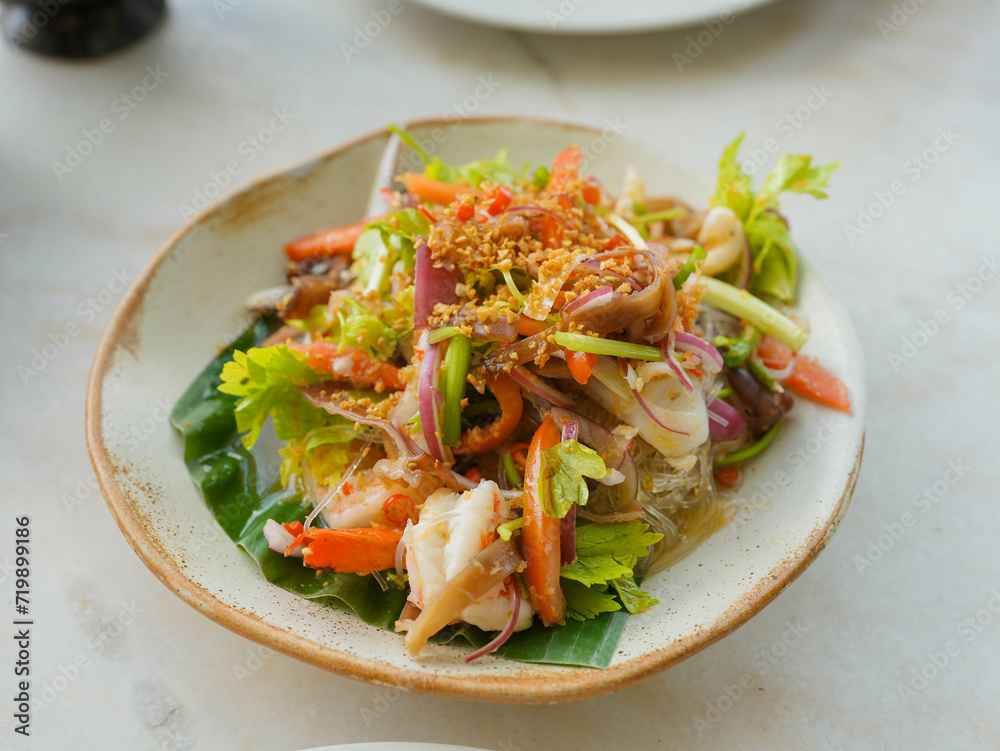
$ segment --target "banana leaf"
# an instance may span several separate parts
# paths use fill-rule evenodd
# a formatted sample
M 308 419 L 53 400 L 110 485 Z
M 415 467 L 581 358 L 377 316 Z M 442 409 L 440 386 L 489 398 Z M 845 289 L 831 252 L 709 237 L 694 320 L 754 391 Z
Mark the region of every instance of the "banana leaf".
M 391 584 L 384 592 L 374 577 L 314 570 L 304 566 L 299 558 L 287 558 L 269 549 L 261 529 L 269 518 L 282 523 L 304 519 L 312 507 L 296 491 L 281 486 L 274 471 L 275 457 L 262 454 L 269 449 L 263 440 L 251 450 L 244 448 L 237 433 L 234 411 L 237 400 L 217 391 L 223 366 L 232 358 L 233 352 L 258 345 L 268 333 L 268 321 L 257 321 L 214 359 L 188 388 L 172 410 L 171 421 L 184 438 L 184 460 L 195 483 L 223 531 L 257 562 L 266 580 L 301 596 L 340 610 L 349 609 L 368 624 L 391 631 L 404 606 L 407 592 Z M 628 616 L 622 610 L 560 627 L 545 628 L 538 623 L 514 636 L 494 655 L 524 662 L 607 668 L 614 654 Z M 489 642 L 491 635 L 466 624 L 446 628 L 432 640 L 437 643 L 466 642 L 478 648 Z

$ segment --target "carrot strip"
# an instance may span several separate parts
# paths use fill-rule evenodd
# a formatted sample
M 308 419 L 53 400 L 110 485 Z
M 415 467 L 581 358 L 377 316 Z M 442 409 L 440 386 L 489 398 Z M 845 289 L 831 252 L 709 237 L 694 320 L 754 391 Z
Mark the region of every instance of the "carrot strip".
M 414 173 L 409 173 L 400 178 L 409 193 L 413 193 L 422 199 L 438 205 L 447 206 L 459 199 L 461 195 L 473 192 L 469 187 L 460 185 L 452 184 L 430 179 Z
M 550 414 L 535 433 L 530 446 L 525 471 L 523 545 L 527 565 L 524 574 L 532 604 L 546 626 L 564 622 L 566 603 L 560 584 L 561 553 L 560 536 L 561 520 L 545 515 L 540 501 L 539 484 L 541 480 L 542 451 L 560 442 L 561 434 Z
M 540 333 L 552 325 L 545 321 L 537 321 L 522 314 L 519 319 L 517 333 L 520 336 L 532 336 Z
M 289 259 L 296 262 L 315 257 L 352 253 L 354 246 L 366 226 L 379 218 L 362 220 L 336 228 L 324 229 L 309 235 L 296 239 L 285 246 L 286 253 Z
M 315 568 L 331 569 L 339 573 L 355 573 L 364 575 L 393 568 L 395 564 L 395 554 L 402 535 L 402 530 L 397 528 L 331 529 L 313 528 L 306 533 L 303 557 L 305 565 Z
M 579 384 L 584 385 L 589 381 L 593 369 L 597 362 L 598 355 L 591 353 L 577 351 L 573 351 L 564 349 L 566 357 L 566 361 L 572 376 Z

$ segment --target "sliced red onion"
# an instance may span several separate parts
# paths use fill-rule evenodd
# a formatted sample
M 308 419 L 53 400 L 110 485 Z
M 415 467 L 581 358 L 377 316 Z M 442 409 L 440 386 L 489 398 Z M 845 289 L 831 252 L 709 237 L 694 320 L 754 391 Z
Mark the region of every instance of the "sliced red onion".
M 711 438 L 718 440 L 730 440 L 739 437 L 747 429 L 747 421 L 739 411 L 721 399 L 715 399 L 708 405 L 709 431 Z
M 711 344 L 697 336 L 684 332 L 675 332 L 675 349 L 682 352 L 694 351 L 704 355 L 703 361 L 710 373 L 715 374 L 721 371 L 724 364 L 724 359 L 717 349 Z
M 633 396 L 639 405 L 655 424 L 667 431 L 673 433 L 686 436 L 690 436 L 690 433 L 674 429 L 663 423 L 654 413 L 638 391 L 632 388 Z
M 563 311 L 566 315 L 570 315 L 579 310 L 585 308 L 596 307 L 607 304 L 613 300 L 622 298 L 621 294 L 616 294 L 611 286 L 605 286 L 576 299 L 564 306 Z
M 663 340 L 661 346 L 665 360 L 667 364 L 687 391 L 693 391 L 694 387 L 686 372 L 676 359 L 674 352 L 674 332 L 670 332 Z
M 629 284 L 637 291 L 640 291 L 646 287 L 633 276 L 626 275 L 609 268 L 601 268 L 601 262 L 591 258 L 578 263 L 578 267 L 584 267 L 591 273 L 599 276 L 610 277 Z
M 521 606 L 521 597 L 519 584 L 515 579 L 511 587 L 512 597 L 512 612 L 511 617 L 504 629 L 492 640 L 481 648 L 464 658 L 466 663 L 471 662 L 495 651 L 507 641 L 515 631 L 519 619 Z
M 408 519 L 402 535 L 397 546 L 395 553 L 395 568 L 397 576 L 402 579 L 404 572 L 404 564 L 405 546 L 409 543 L 413 533 L 414 526 L 412 520 Z
M 552 387 L 542 379 L 530 374 L 522 367 L 515 367 L 510 370 L 509 376 L 521 387 L 542 397 L 551 404 L 568 409 L 573 406 L 573 402 L 568 397 Z
M 410 434 L 400 422 L 398 419 L 393 419 L 392 425 L 400 434 L 407 453 L 412 456 L 418 456 L 426 452 L 414 441 Z
M 437 303 L 454 304 L 460 301 L 455 291 L 456 285 L 465 281 L 464 275 L 456 265 L 449 269 L 436 266 L 426 243 L 422 243 L 416 250 L 414 265 L 414 327 L 417 331 L 425 326 Z
M 357 423 L 365 424 L 378 429 L 383 433 L 386 451 L 390 459 L 395 459 L 408 454 L 407 444 L 402 431 L 389 422 L 383 419 L 371 417 L 364 413 L 352 411 L 341 406 L 342 385 L 331 382 L 321 382 L 298 389 L 310 403 L 325 410 L 329 413 L 343 416 Z
M 284 556 L 286 551 L 294 542 L 296 538 L 281 524 L 273 519 L 268 519 L 263 528 L 263 533 L 271 550 Z M 303 554 L 300 546 L 291 552 L 288 556 L 302 558 Z
M 576 562 L 577 558 L 576 547 L 576 528 L 577 504 L 572 504 L 566 515 L 560 521 L 560 545 L 561 565 L 565 566 Z
M 440 462 L 445 463 L 445 448 L 441 440 L 441 408 L 443 404 L 443 396 L 438 388 L 438 378 L 442 355 L 439 342 L 428 346 L 424 352 L 419 375 L 419 383 L 418 408 L 421 421 L 422 433 L 430 454 Z
M 566 420 L 562 426 L 561 441 L 576 440 L 579 433 L 579 423 L 575 420 Z

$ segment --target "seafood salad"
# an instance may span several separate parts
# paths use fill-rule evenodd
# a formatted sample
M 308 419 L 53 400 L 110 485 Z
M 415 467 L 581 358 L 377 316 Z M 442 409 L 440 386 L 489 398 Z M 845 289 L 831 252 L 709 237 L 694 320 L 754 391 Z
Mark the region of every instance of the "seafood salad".
M 723 153 L 715 195 L 700 209 L 675 196 L 648 196 L 639 174 L 629 169 L 618 194 L 582 170 L 581 151 L 570 144 L 547 166 L 513 166 L 506 153 L 459 166 L 428 157 L 404 131 L 393 130 L 425 160 L 423 172 L 401 174 L 383 191 L 387 212 L 292 240 L 286 245 L 288 286 L 254 296 L 247 304 L 276 313 L 276 322 L 259 345 L 236 350 L 222 368 L 218 390 L 234 400 L 235 424 L 245 448 L 253 447 L 268 423 L 282 444 L 279 487 L 303 501 L 301 519 L 266 518 L 258 529 L 268 555 L 306 569 L 365 578 L 406 600 L 392 620 L 414 657 L 441 631 L 464 623 L 490 635 L 467 659 L 493 653 L 519 631 L 597 620 L 607 613 L 641 613 L 658 602 L 642 589 L 642 579 L 683 555 L 727 521 L 726 489 L 739 486 L 742 466 L 771 444 L 797 395 L 850 412 L 845 385 L 813 359 L 798 353 L 808 339 L 808 322 L 795 314 L 797 255 L 777 200 L 786 191 L 822 198 L 835 165 L 814 165 L 808 156 L 783 156 L 757 189 L 738 165 L 739 138 Z

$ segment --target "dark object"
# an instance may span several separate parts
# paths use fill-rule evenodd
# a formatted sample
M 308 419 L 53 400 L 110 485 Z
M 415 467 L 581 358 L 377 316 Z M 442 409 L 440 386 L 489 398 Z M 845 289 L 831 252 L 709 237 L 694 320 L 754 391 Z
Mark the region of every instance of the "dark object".
M 284 309 L 277 314 L 284 320 L 307 318 L 314 306 L 326 304 L 332 292 L 345 288 L 350 283 L 350 275 L 306 275 L 292 278 L 293 291 Z
M 87 58 L 100 56 L 122 49 L 146 35 L 163 18 L 166 8 L 165 0 L 5 0 L 0 24 L 6 39 L 19 48 L 39 54 L 70 58 Z
M 793 402 L 792 397 L 787 392 L 781 393 L 770 391 L 746 368 L 725 368 L 730 385 L 748 413 L 752 434 L 755 439 L 759 438 L 776 422 L 791 409 Z

